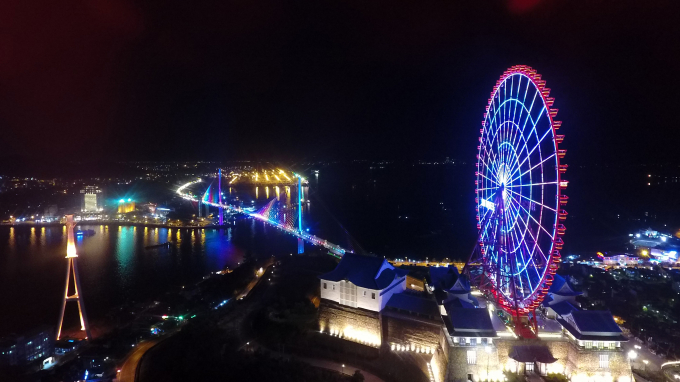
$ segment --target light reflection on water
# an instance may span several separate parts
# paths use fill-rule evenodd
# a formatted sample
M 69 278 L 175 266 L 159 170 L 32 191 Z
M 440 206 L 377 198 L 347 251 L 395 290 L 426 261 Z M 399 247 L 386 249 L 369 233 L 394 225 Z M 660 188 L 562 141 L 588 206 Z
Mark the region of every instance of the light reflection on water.
M 82 225 L 75 229 L 92 229 L 96 234 L 79 238 L 76 243 L 79 260 L 79 266 L 88 315 L 92 321 L 103 318 L 111 308 L 125 303 L 152 299 L 175 287 L 190 284 L 213 272 L 229 267 L 233 268 L 242 261 L 246 251 L 251 249 L 255 258 L 288 253 L 296 246 L 292 237 L 255 223 L 252 219 L 238 220 L 235 228 L 223 229 L 193 229 L 92 225 Z M 0 290 L 6 291 L 3 304 L 7 309 L 0 320 L 0 336 L 13 332 L 19 333 L 42 324 L 55 325 L 64 285 L 66 229 L 60 226 L 36 227 L 4 227 L 0 228 Z M 170 242 L 170 247 L 147 249 L 147 246 Z

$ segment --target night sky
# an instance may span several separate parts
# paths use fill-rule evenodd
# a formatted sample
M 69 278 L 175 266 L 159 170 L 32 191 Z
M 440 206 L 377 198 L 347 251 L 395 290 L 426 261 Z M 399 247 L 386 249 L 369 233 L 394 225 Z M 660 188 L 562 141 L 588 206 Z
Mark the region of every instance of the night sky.
M 680 162 L 677 149 L 680 144 L 680 8 L 677 1 L 528 0 L 500 1 L 199 1 L 94 1 L 28 2 L 19 0 L 0 2 L 0 157 L 35 161 L 72 155 L 85 160 L 222 160 L 241 159 L 295 162 L 318 159 L 442 159 L 446 156 L 472 162 L 485 105 L 495 81 L 505 69 L 515 64 L 529 64 L 541 73 L 556 100 L 570 164 Z

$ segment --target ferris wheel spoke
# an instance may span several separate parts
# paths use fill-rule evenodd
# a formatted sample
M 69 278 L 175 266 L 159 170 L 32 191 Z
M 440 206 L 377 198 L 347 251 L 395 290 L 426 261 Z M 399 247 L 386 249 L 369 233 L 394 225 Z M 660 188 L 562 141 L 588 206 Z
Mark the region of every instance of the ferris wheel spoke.
M 518 215 L 518 219 L 524 223 L 525 227 L 525 232 L 529 234 L 533 241 L 535 246 L 539 251 L 543 257 L 546 262 L 549 260 L 538 244 L 538 234 L 535 238 L 528 224 L 528 220 L 526 221 L 522 219 L 518 209 L 517 211 Z M 545 231 L 548 236 L 552 239 L 552 235 L 548 233 L 542 225 L 536 221 L 530 213 L 524 207 L 520 205 L 520 208 L 524 209 L 527 214 L 539 227 Z
M 521 136 L 523 137 L 524 130 L 527 122 L 530 117 L 530 114 L 534 104 L 536 96 L 535 92 L 532 101 L 531 106 L 527 110 L 526 105 L 526 98 L 531 81 L 527 80 L 527 85 L 526 85 L 523 99 L 521 102 L 522 107 L 520 110 L 520 116 L 519 118 L 521 122 L 522 116 L 522 111 L 527 111 L 527 117 L 520 131 L 518 123 L 517 128 L 517 133 L 513 139 L 512 146 L 516 146 L 517 142 L 516 139 Z M 518 91 L 517 98 L 519 104 L 519 93 L 521 89 L 521 86 L 518 86 Z M 520 85 L 521 81 L 522 76 L 520 76 Z
M 485 188 L 481 188 L 477 189 L 477 191 L 481 191 L 496 190 L 499 188 L 497 187 L 483 187 Z
M 548 236 L 552 240 L 554 240 L 554 238 L 552 234 L 547 231 L 543 225 L 538 222 L 525 208 L 525 207 L 520 205 L 520 207 L 526 211 L 529 216 Z
M 524 249 L 522 249 L 522 245 L 526 249 L 528 257 L 531 258 L 531 252 L 526 244 L 526 242 L 522 242 L 519 246 L 518 251 L 520 255 L 522 261 L 521 264 L 522 266 L 520 270 L 518 267 L 518 275 L 521 275 L 523 273 L 527 274 L 526 273 L 529 262 L 524 256 Z M 527 281 L 529 285 L 530 289 L 533 289 L 529 277 L 527 277 Z
M 493 151 L 489 151 L 485 143 L 482 147 L 484 150 L 486 156 L 491 160 L 495 160 L 496 155 Z
M 525 93 L 525 99 L 522 104 L 527 113 L 524 123 L 521 130 L 522 135 L 523 135 L 526 128 L 526 126 L 529 120 L 531 120 L 533 126 L 536 124 L 531 116 L 531 112 L 535 103 L 537 93 L 535 92 L 533 97 L 532 100 L 530 107 L 527 109 L 525 105 L 526 97 L 526 95 L 528 91 L 529 85 L 531 82 L 529 81 L 527 85 L 527 89 Z M 539 113 L 539 117 L 540 119 L 540 115 Z
M 524 245 L 529 253 L 529 259 L 533 265 L 533 267 L 532 267 L 536 273 L 539 279 L 541 278 L 539 272 L 538 274 L 537 266 L 534 260 L 534 254 L 535 250 L 531 252 L 526 244 Z M 534 248 L 538 248 L 540 252 L 540 246 L 539 248 L 536 244 L 534 247 Z M 527 273 L 527 280 L 530 280 L 528 272 Z M 533 292 L 533 286 L 531 289 L 532 289 Z
M 525 184 L 513 185 L 509 185 L 505 187 L 507 188 L 526 187 L 542 185 L 558 184 L 557 180 L 552 182 L 548 182 L 534 183 Z
M 514 125 L 517 118 L 517 105 L 520 104 L 519 98 L 519 94 L 521 87 L 522 80 L 522 76 L 518 76 L 518 83 L 517 88 L 516 101 L 514 106 L 512 120 Z M 522 103 L 522 108 L 520 108 L 520 117 L 521 115 L 521 111 L 524 106 Z M 514 142 L 514 138 L 513 136 L 513 140 Z M 517 130 L 519 129 L 514 129 Z
M 531 171 L 540 165 L 541 165 L 547 161 L 548 160 L 556 156 L 555 152 L 544 159 L 540 162 L 535 165 L 524 172 L 522 173 L 517 177 L 512 178 L 512 181 L 516 180 L 516 179 L 521 177 L 525 175 L 526 173 Z
M 480 176 L 484 178 L 489 181 L 490 181 L 498 186 L 500 186 L 500 183 L 496 181 L 489 178 L 481 173 L 479 173 L 479 177 Z
M 545 109 L 545 105 L 537 117 L 535 121 L 531 116 L 531 111 L 533 107 L 536 95 L 535 93 L 534 98 L 531 106 L 527 111 L 527 116 L 525 120 L 524 124 L 522 128 L 521 135 L 524 139 L 524 143 L 521 149 L 527 151 L 527 157 L 525 160 L 528 158 L 536 147 L 535 145 L 530 153 L 528 147 L 528 142 L 532 134 L 536 128 L 536 126 Z M 526 125 L 530 119 L 532 123 L 532 129 L 527 136 L 525 135 Z M 541 142 L 539 140 L 537 144 Z M 523 162 L 519 165 L 523 164 L 524 160 Z
M 554 212 L 558 212 L 553 208 L 538 202 L 530 198 L 516 192 L 512 190 L 507 190 L 514 194 L 523 198 L 537 205 L 539 205 L 550 210 Z

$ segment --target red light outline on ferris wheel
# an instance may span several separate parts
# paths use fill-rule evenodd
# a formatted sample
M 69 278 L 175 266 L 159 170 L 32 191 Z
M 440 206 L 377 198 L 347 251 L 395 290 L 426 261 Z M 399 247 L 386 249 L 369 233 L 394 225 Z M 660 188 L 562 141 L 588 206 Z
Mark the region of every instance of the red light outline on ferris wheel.
M 534 310 L 541 303 L 551 286 L 561 258 L 559 251 L 562 249 L 563 243 L 562 237 L 566 229 L 560 221 L 564 221 L 567 215 L 566 211 L 562 209 L 562 205 L 567 203 L 568 197 L 561 192 L 569 183 L 561 178 L 568 166 L 561 162 L 567 151 L 559 148 L 559 144 L 564 140 L 564 135 L 556 135 L 557 131 L 563 122 L 554 120 L 559 109 L 553 108 L 555 98 L 549 97 L 550 89 L 545 86 L 546 82 L 536 70 L 526 65 L 515 65 L 506 70 L 497 81 L 492 91 L 486 107 L 480 131 L 480 144 L 478 148 L 476 170 L 475 176 L 479 176 L 482 140 L 487 117 L 497 93 L 503 83 L 509 77 L 516 74 L 522 75 L 529 79 L 537 89 L 546 108 L 548 118 L 553 135 L 553 141 L 556 164 L 556 200 L 555 221 L 550 248 L 548 255 L 547 268 L 533 292 L 522 301 L 522 307 L 518 307 L 519 313 L 526 314 Z M 514 310 L 514 304 L 501 292 L 497 290 L 498 286 L 494 285 L 491 291 L 497 303 L 506 308 Z M 482 230 L 479 214 L 479 189 L 478 180 L 475 180 L 475 202 L 477 213 L 476 217 L 478 230 Z M 485 256 L 484 243 L 479 243 L 482 256 Z

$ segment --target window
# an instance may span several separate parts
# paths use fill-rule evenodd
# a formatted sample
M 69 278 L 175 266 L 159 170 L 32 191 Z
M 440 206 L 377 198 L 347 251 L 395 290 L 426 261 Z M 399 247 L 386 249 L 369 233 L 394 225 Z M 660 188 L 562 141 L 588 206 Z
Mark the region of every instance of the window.
M 335 290 L 335 285 L 332 285 L 332 290 Z
M 481 341 L 481 345 L 487 345 L 487 338 L 482 338 Z
M 471 365 L 475 365 L 476 363 L 476 351 L 474 350 L 471 350 L 467 351 L 467 364 Z
M 458 342 L 458 337 L 453 337 L 453 342 L 454 344 L 458 344 L 459 340 Z
M 327 283 L 323 283 L 323 289 L 327 289 Z
M 591 349 L 593 346 L 593 342 L 591 341 L 585 341 L 585 348 L 587 349 Z
M 470 346 L 476 346 L 477 344 L 477 338 L 471 338 L 470 341 Z
M 363 291 L 363 295 L 364 297 L 368 294 L 367 293 L 366 291 Z
M 372 299 L 375 299 L 375 293 L 372 293 Z
M 601 354 L 599 357 L 599 367 L 604 369 L 608 369 L 609 367 L 609 355 L 607 354 Z
M 340 282 L 340 304 L 349 306 L 353 307 L 357 307 L 357 286 L 349 281 L 344 280 Z
M 473 380 L 473 375 L 471 374 L 469 374 L 467 375 L 468 381 L 472 382 Z
M 608 348 L 611 350 L 615 350 L 616 346 L 616 342 L 612 341 L 613 342 L 608 342 Z

